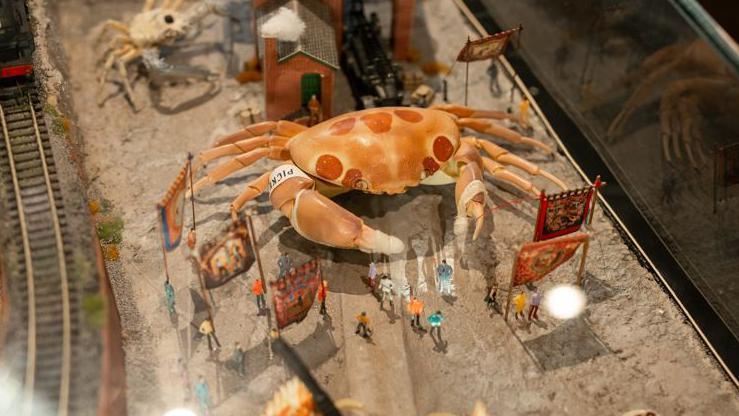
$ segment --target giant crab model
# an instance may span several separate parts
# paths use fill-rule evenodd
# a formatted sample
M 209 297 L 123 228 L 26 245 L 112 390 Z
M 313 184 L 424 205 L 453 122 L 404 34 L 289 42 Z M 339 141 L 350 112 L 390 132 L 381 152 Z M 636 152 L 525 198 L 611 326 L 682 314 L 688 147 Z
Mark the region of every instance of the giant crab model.
M 170 46 L 192 34 L 195 27 L 209 14 L 215 12 L 223 14 L 212 0 L 200 0 L 184 11 L 180 11 L 185 0 L 162 0 L 160 7 L 155 7 L 155 0 L 146 0 L 142 12 L 135 15 L 129 24 L 110 19 L 104 22 L 100 37 L 104 37 L 109 28 L 120 32 L 108 42 L 102 70 L 98 77 L 101 88 L 106 81 L 108 72 L 116 66 L 127 95 L 133 103 L 132 91 L 128 76 L 127 66 L 140 58 L 151 73 L 170 79 L 186 79 L 190 78 L 207 79 L 215 75 L 204 69 L 180 65 L 173 65 L 165 62 L 160 56 L 160 46 Z M 103 104 L 101 95 L 98 101 L 99 106 Z
M 465 232 L 468 216 L 476 222 L 473 238 L 477 238 L 482 226 L 484 209 L 487 200 L 483 177 L 483 171 L 537 197 L 539 192 L 530 182 L 504 168 L 504 164 L 513 165 L 533 175 L 541 175 L 565 190 L 565 184 L 553 175 L 514 155 L 494 143 L 471 136 L 461 137 L 461 129 L 466 128 L 551 152 L 547 145 L 503 127 L 490 120 L 512 118 L 507 114 L 495 111 L 479 111 L 456 105 L 440 105 L 428 109 L 396 107 L 378 108 L 349 113 L 327 120 L 310 128 L 288 121 L 268 121 L 249 126 L 244 130 L 218 140 L 214 148 L 200 153 L 195 163 L 195 170 L 211 160 L 229 155 L 239 154 L 234 158 L 216 167 L 194 185 L 193 193 L 263 158 L 288 161 L 247 184 L 245 191 L 232 202 L 231 209 L 236 210 L 268 189 L 272 205 L 288 217 L 295 230 L 305 238 L 328 246 L 391 254 L 404 251 L 404 244 L 397 238 L 366 226 L 360 218 L 330 200 L 330 196 L 351 190 L 377 194 L 397 194 L 420 184 L 440 184 L 456 182 L 455 195 L 458 213 L 454 228 L 457 235 Z M 481 156 L 477 149 L 482 149 L 488 156 Z
M 620 133 L 623 126 L 635 112 L 648 103 L 652 93 L 659 85 L 664 85 L 660 100 L 659 118 L 663 157 L 668 162 L 672 162 L 672 154 L 678 159 L 682 159 L 681 142 L 683 151 L 691 165 L 696 169 L 707 160 L 703 152 L 701 128 L 703 113 L 711 114 L 714 119 L 719 115 L 738 114 L 736 104 L 739 99 L 739 80 L 734 72 L 725 64 L 714 50 L 704 41 L 699 39 L 689 42 L 682 42 L 670 45 L 660 49 L 646 58 L 639 69 L 627 75 L 626 82 L 636 79 L 640 80 L 638 84 L 622 109 L 614 119 L 608 129 L 608 136 L 612 137 Z

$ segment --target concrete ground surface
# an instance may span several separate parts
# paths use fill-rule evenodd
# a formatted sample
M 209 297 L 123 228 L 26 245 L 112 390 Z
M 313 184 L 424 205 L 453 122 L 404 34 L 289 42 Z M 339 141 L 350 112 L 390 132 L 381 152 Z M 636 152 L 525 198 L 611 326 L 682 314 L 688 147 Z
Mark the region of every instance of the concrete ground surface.
M 394 311 L 382 311 L 361 280 L 371 256 L 355 251 L 329 249 L 312 244 L 297 234 L 264 195 L 253 202 L 255 227 L 267 278 L 276 276 L 279 251 L 289 252 L 297 264 L 318 256 L 329 285 L 329 320 L 323 320 L 314 309 L 302 323 L 289 327 L 281 334 L 297 351 L 332 398 L 351 397 L 360 401 L 371 415 L 423 415 L 437 410 L 468 414 L 476 400 L 482 400 L 494 415 L 570 415 L 619 414 L 636 408 L 651 408 L 664 415 L 727 415 L 739 413 L 736 391 L 704 347 L 694 330 L 648 271 L 642 268 L 599 208 L 590 231 L 592 242 L 584 285 L 589 302 L 585 313 L 573 321 L 559 321 L 542 310 L 540 323 L 505 322 L 499 314 L 487 311 L 483 302 L 486 279 L 497 279 L 504 297 L 514 251 L 532 237 L 537 205 L 504 185 L 489 180 L 488 186 L 494 205 L 479 240 L 456 239 L 451 229 L 456 212 L 453 185 L 415 188 L 397 196 L 343 195 L 335 200 L 363 218 L 367 224 L 402 238 L 409 250 L 398 256 L 376 257 L 381 269 L 390 273 L 398 288 L 407 282 L 420 292 L 428 313 L 441 309 L 445 316 L 440 345 L 410 327 L 403 301 L 396 296 Z M 184 246 L 168 256 L 170 278 L 177 292 L 178 323 L 170 323 L 164 304 L 164 272 L 154 204 L 161 199 L 184 162 L 187 152 L 206 149 L 215 138 L 241 128 L 233 113 L 261 99 L 261 84 L 241 86 L 227 79 L 217 91 L 186 106 L 179 103 L 210 91 L 203 83 L 163 87 L 163 106 L 154 107 L 144 79 L 135 82 L 135 100 L 140 109 L 136 114 L 111 82 L 104 87 L 112 94 L 101 109 L 95 104 L 98 87 L 94 80 L 100 48 L 94 48 L 96 27 L 106 18 L 129 20 L 143 3 L 136 1 L 100 2 L 64 0 L 54 5 L 55 27 L 64 48 L 77 129 L 83 134 L 86 172 L 91 181 L 90 198 L 108 198 L 125 223 L 120 261 L 108 263 L 124 329 L 130 415 L 160 415 L 167 409 L 183 406 L 196 407 L 196 403 L 187 399 L 184 387 L 202 374 L 209 383 L 218 416 L 258 414 L 277 387 L 291 375 L 278 358 L 270 361 L 265 340 L 269 318 L 257 315 L 256 305 L 246 286 L 257 276 L 256 267 L 213 292 L 216 331 L 224 349 L 214 356 L 188 323 L 195 311 L 191 293 L 199 291 Z M 475 35 L 450 0 L 417 1 L 414 44 L 425 60 L 451 62 L 468 35 Z M 228 205 L 245 184 L 275 163 L 262 160 L 237 175 L 201 192 L 196 200 L 198 242 L 210 239 L 229 222 Z M 488 92 L 487 62 L 470 64 L 470 106 L 503 109 L 510 105 L 508 93 L 497 99 Z M 583 185 L 572 166 L 558 154 L 552 159 L 538 152 L 512 147 L 515 152 L 565 180 L 573 188 Z M 198 41 L 205 45 L 191 60 L 218 70 L 223 67 L 222 55 L 206 45 L 220 39 L 220 21 L 212 17 Z M 443 257 L 455 266 L 456 298 L 441 298 L 436 291 L 432 270 Z M 543 292 L 557 283 L 574 281 L 578 254 L 541 283 Z M 222 365 L 230 356 L 235 341 L 246 349 L 246 377 L 239 377 Z M 449 79 L 450 101 L 463 102 L 464 68 L 457 66 Z M 374 333 L 369 341 L 354 335 L 355 315 L 367 310 Z M 536 118 L 533 136 L 552 144 Z M 185 381 L 175 365 L 181 356 L 187 363 L 188 373 Z M 533 177 L 534 184 L 554 192 L 549 182 Z M 510 84 L 501 73 L 500 84 L 506 93 Z

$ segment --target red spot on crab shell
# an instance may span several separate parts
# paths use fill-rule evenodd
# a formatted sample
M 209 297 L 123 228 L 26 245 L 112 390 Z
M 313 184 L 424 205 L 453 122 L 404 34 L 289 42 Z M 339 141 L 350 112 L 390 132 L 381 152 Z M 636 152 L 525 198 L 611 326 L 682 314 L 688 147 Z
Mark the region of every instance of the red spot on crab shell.
M 342 185 L 347 188 L 353 189 L 356 188 L 361 188 L 361 186 L 358 186 L 361 181 L 362 177 L 362 173 L 359 169 L 352 168 L 347 171 L 342 181 Z
M 439 165 L 434 159 L 430 157 L 426 157 L 423 161 L 423 166 L 427 176 L 431 176 L 433 174 L 438 170 L 440 166 Z
M 446 161 L 450 158 L 452 154 L 454 149 L 452 143 L 447 137 L 443 136 L 438 136 L 434 141 L 433 146 L 433 150 L 434 154 L 438 160 L 442 161 Z
M 414 123 L 419 122 L 423 120 L 423 116 L 418 112 L 410 110 L 394 110 L 394 114 L 401 119 L 407 122 Z
M 330 133 L 333 135 L 343 135 L 349 133 L 353 128 L 355 124 L 356 120 L 353 116 L 336 122 L 332 124 L 329 128 Z
M 340 176 L 343 171 L 343 166 L 340 160 L 334 156 L 324 154 L 319 157 L 316 163 L 316 173 L 321 177 L 325 179 L 331 180 L 335 180 Z
M 377 112 L 362 116 L 360 119 L 371 131 L 377 134 L 382 133 L 388 132 L 391 128 L 392 120 L 392 115 L 386 112 Z

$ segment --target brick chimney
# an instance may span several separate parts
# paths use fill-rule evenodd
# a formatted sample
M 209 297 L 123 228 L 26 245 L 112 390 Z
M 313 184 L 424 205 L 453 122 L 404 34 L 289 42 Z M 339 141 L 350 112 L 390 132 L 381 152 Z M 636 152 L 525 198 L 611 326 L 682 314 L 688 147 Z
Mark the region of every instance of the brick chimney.
M 277 83 L 279 70 L 278 65 L 278 40 L 275 38 L 263 38 L 264 42 L 263 61 L 263 66 L 262 71 L 265 84 L 265 107 L 268 118 L 272 112 L 269 104 L 276 103 Z

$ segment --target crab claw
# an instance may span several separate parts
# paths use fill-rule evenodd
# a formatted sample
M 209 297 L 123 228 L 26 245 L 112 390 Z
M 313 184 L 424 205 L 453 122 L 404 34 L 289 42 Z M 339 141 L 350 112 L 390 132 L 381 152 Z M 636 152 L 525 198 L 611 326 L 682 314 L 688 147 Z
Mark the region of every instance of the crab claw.
M 475 219 L 475 229 L 473 235 L 473 240 L 477 239 L 484 223 L 484 210 L 487 198 L 486 190 L 483 181 L 476 179 L 467 183 L 461 193 L 457 198 L 457 206 L 458 212 L 454 224 L 454 231 L 455 235 L 459 236 L 464 234 L 467 228 L 468 218 Z M 459 188 L 460 182 L 457 183 Z

